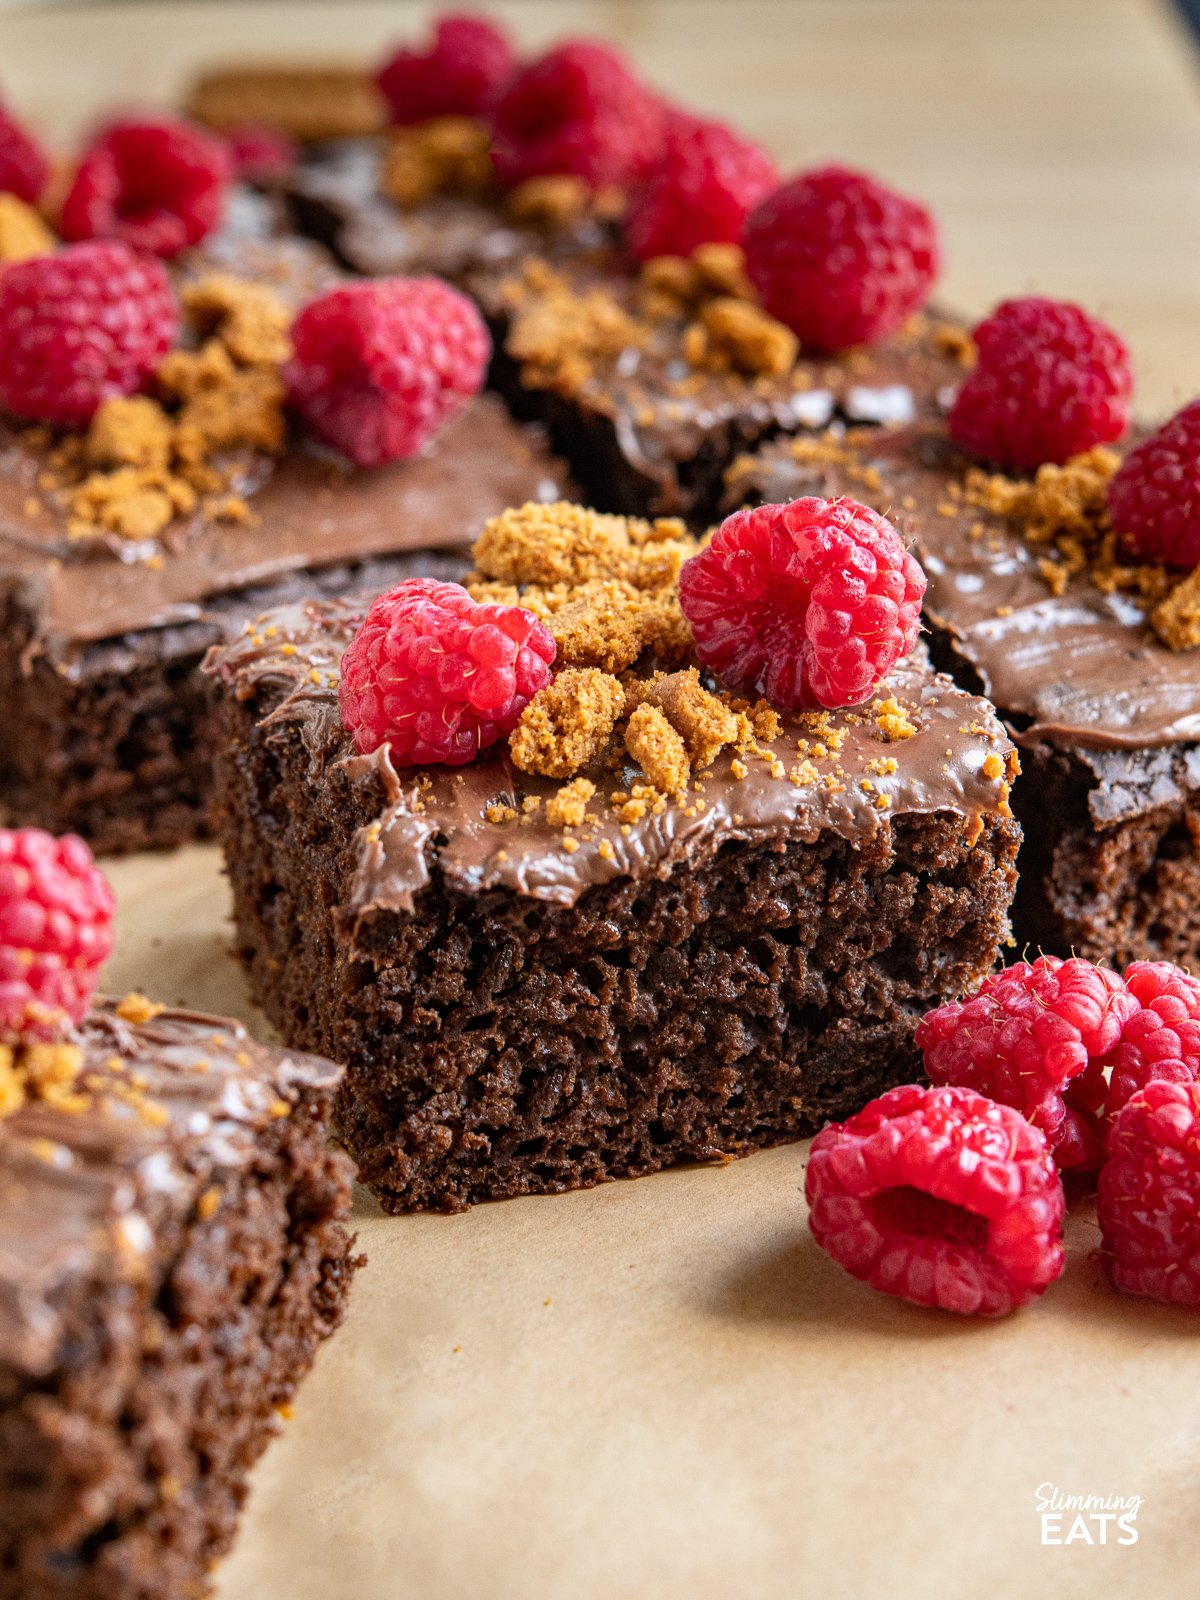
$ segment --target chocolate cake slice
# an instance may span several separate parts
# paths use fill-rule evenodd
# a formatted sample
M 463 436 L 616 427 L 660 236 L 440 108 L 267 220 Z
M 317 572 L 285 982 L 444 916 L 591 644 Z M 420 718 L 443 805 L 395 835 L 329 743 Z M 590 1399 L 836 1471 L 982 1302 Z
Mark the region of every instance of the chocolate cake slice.
M 1038 484 L 987 477 L 951 446 L 941 423 L 923 427 L 768 446 L 733 469 L 729 485 L 730 501 L 787 500 L 801 494 L 848 494 L 886 511 L 912 539 L 928 577 L 926 604 L 935 659 L 965 687 L 993 699 L 1020 750 L 1022 773 L 1013 790 L 1013 808 L 1025 829 L 1013 923 L 1018 946 L 1124 964 L 1137 958 L 1200 962 L 1200 661 L 1195 650 L 1171 650 L 1151 627 L 1155 586 L 1165 575 L 1108 569 L 1087 558 L 1085 548 L 1097 531 L 1116 454 L 1102 451 L 1041 473 Z
M 339 1325 L 356 1258 L 344 1225 L 349 1210 L 351 1163 L 326 1145 L 325 1124 L 339 1073 L 329 1063 L 257 1045 L 231 1020 L 157 1008 L 133 996 L 96 1006 L 68 1045 L 25 1046 L 0 1052 L 0 1593 L 31 1600 L 139 1600 L 206 1593 L 210 1569 L 233 1539 L 249 1469 L 271 1438 L 320 1342 Z
M 146 397 L 114 402 L 97 416 L 86 436 L 28 427 L 0 414 L 0 682 L 11 734 L 0 749 L 0 798 L 17 821 L 82 834 L 102 853 L 174 845 L 204 832 L 212 730 L 197 667 L 205 649 L 264 607 L 301 593 L 384 587 L 410 572 L 461 573 L 469 540 L 491 514 L 515 500 L 556 497 L 567 480 L 536 428 L 514 423 L 496 398 L 480 394 L 414 458 L 360 470 L 285 427 L 279 367 L 289 313 L 339 277 L 318 245 L 273 234 L 271 221 L 251 202 L 244 217 L 235 205 L 223 231 L 175 264 L 176 281 L 191 323 L 191 343 L 167 354 L 158 382 L 171 381 L 171 416 Z M 182 467 L 168 453 L 186 451 Z
M 680 558 L 695 547 L 675 526 L 629 526 L 566 506 L 513 511 L 489 526 L 477 547 L 472 593 L 545 608 L 564 669 L 530 706 L 511 739 L 460 767 L 395 768 L 389 743 L 359 755 L 338 714 L 339 662 L 364 613 L 351 601 L 311 601 L 257 618 L 252 633 L 209 656 L 223 719 L 216 812 L 234 894 L 238 949 L 266 1011 L 290 1043 L 324 1049 L 349 1067 L 336 1107 L 339 1135 L 385 1208 L 457 1210 L 476 1201 L 568 1189 L 798 1138 L 920 1070 L 911 1034 L 922 1011 L 978 983 L 1006 938 L 1019 831 L 1006 805 L 1014 754 L 987 702 L 962 693 L 915 653 L 867 706 L 792 716 L 714 693 L 685 662 L 690 641 L 672 596 Z M 619 577 L 553 585 L 554 532 L 567 526 L 658 588 L 630 593 Z M 526 572 L 501 554 L 505 531 L 523 526 Z M 561 724 L 562 749 L 542 737 Z
M 713 520 L 721 500 L 723 475 L 738 454 L 769 438 L 823 429 L 833 420 L 900 425 L 935 411 L 938 394 L 962 381 L 965 344 L 959 324 L 937 314 L 919 314 L 888 341 L 826 358 L 807 358 L 790 332 L 754 305 L 737 246 L 702 246 L 691 260 L 664 258 L 648 263 L 638 276 L 581 263 L 532 258 L 517 269 L 474 273 L 468 281 L 492 327 L 495 352 L 491 379 L 516 416 L 541 421 L 592 503 L 603 509 L 639 516 L 681 516 L 697 527 Z

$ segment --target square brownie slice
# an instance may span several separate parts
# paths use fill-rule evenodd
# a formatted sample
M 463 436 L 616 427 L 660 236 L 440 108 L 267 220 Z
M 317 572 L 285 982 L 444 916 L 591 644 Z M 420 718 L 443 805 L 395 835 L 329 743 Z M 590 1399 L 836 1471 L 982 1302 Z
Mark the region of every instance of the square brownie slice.
M 312 601 L 258 618 L 250 635 L 210 655 L 223 725 L 215 812 L 234 893 L 238 948 L 265 1009 L 288 1041 L 325 1050 L 349 1067 L 337 1104 L 338 1133 L 386 1209 L 457 1208 L 485 1199 L 558 1191 L 796 1139 L 920 1071 L 911 1033 L 922 1011 L 977 984 L 1006 940 L 1019 832 L 1006 803 L 1013 751 L 987 702 L 962 693 L 915 652 L 866 707 L 791 717 L 713 693 L 686 663 L 691 638 L 671 622 L 679 561 L 697 546 L 680 532 L 553 506 L 510 513 L 484 531 L 471 593 L 494 600 L 518 584 L 520 603 L 544 610 L 564 667 L 546 695 L 562 697 L 569 761 L 536 749 L 539 700 L 512 738 L 462 766 L 396 770 L 387 744 L 360 756 L 338 716 L 339 662 L 364 613 L 349 600 Z M 554 585 L 552 524 L 580 527 L 593 556 L 605 543 L 627 576 Z M 502 561 L 501 538 L 514 522 L 525 526 L 543 588 Z M 655 592 L 623 590 L 631 572 Z
M 0 1056 L 0 1591 L 28 1600 L 142 1600 L 204 1593 L 212 1565 L 232 1542 L 250 1468 L 274 1433 L 321 1341 L 338 1326 L 357 1259 L 344 1225 L 349 1212 L 351 1165 L 324 1137 L 338 1070 L 326 1062 L 258 1045 L 234 1021 L 163 1009 L 134 996 L 96 1005 L 68 1045 L 19 1047 Z
M 86 436 L 27 427 L 0 415 L 0 680 L 11 735 L 0 750 L 0 799 L 18 822 L 80 833 L 103 853 L 177 844 L 204 832 L 212 746 L 207 701 L 195 670 L 206 648 L 264 607 L 301 593 L 384 587 L 410 572 L 460 573 L 469 542 L 485 520 L 515 499 L 556 497 L 566 484 L 565 471 L 545 447 L 538 429 L 513 422 L 495 396 L 479 395 L 414 458 L 360 470 L 284 428 L 279 370 L 289 309 L 337 279 L 317 246 L 275 235 L 253 204 L 246 219 L 231 218 L 224 233 L 181 260 L 175 272 L 192 324 L 190 339 L 161 366 L 176 386 L 169 416 L 147 399 L 110 402 Z M 168 467 L 163 437 L 193 411 L 217 439 L 206 459 Z
M 1194 651 L 1169 649 L 1151 625 L 1164 574 L 1100 568 L 1081 553 L 1088 544 L 1099 547 L 1107 481 L 1120 457 L 1101 450 L 1028 481 L 989 478 L 951 446 L 940 421 L 923 427 L 856 434 L 807 444 L 778 442 L 738 465 L 730 477 L 730 501 L 791 499 L 799 494 L 846 494 L 887 511 L 912 540 L 928 576 L 926 609 L 934 658 L 966 688 L 989 695 L 1021 751 L 1021 772 L 1011 802 L 1025 830 L 1013 924 L 1018 945 L 1123 965 L 1136 959 L 1165 959 L 1188 965 L 1200 961 L 1200 677 Z
M 806 356 L 789 331 L 757 308 L 736 245 L 702 245 L 691 259 L 667 257 L 648 262 L 636 276 L 613 259 L 602 272 L 589 263 L 530 258 L 517 269 L 477 272 L 467 280 L 492 328 L 495 351 L 491 379 L 516 416 L 541 421 L 590 501 L 602 509 L 638 516 L 680 516 L 696 527 L 712 522 L 720 506 L 724 473 L 739 454 L 768 438 L 823 429 L 833 421 L 901 425 L 936 410 L 937 396 L 962 380 L 965 343 L 960 324 L 938 314 L 918 314 L 886 342 L 823 358 Z

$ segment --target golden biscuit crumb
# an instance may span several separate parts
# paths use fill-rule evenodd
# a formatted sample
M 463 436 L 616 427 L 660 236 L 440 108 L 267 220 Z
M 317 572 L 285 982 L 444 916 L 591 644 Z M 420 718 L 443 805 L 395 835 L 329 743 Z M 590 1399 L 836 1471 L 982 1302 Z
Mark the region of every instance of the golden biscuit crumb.
M 510 738 L 510 755 L 518 769 L 556 778 L 569 778 L 600 756 L 624 707 L 624 691 L 618 679 L 595 668 L 567 668 L 530 700 Z
M 223 273 L 214 273 L 183 287 L 180 292 L 181 302 L 191 324 L 200 337 L 216 337 L 236 363 L 242 366 L 280 365 L 290 359 L 292 352 L 290 336 L 291 313 L 279 297 L 265 286 Z
M 124 996 L 115 1008 L 117 1016 L 135 1025 L 144 1023 L 163 1013 L 166 1008 L 161 1004 L 150 1000 L 141 992 L 133 991 Z
M 505 347 L 521 367 L 523 380 L 529 387 L 547 387 L 568 395 L 578 394 L 591 377 L 595 360 L 619 356 L 625 350 L 641 348 L 649 332 L 622 307 L 610 289 L 597 284 L 578 288 L 543 262 L 532 262 L 521 277 L 506 281 L 503 292 L 513 312 Z
M 1200 647 L 1200 567 L 1174 586 L 1174 589 L 1151 612 L 1151 624 L 1159 640 L 1173 651 L 1184 651 Z
M 170 464 L 173 442 L 172 423 L 160 405 L 148 397 L 135 396 L 128 398 L 112 398 L 102 403 L 93 416 L 85 441 L 84 449 L 88 461 L 99 467 L 131 466 L 165 471 Z
M 799 350 L 797 337 L 788 328 L 755 305 L 729 296 L 719 296 L 702 307 L 697 320 L 690 325 L 684 336 L 684 354 L 693 365 L 714 372 L 735 372 L 750 376 L 780 376 L 794 366 Z
M 580 777 L 565 785 L 546 801 L 545 814 L 547 822 L 553 827 L 565 826 L 578 827 L 584 822 L 588 803 L 596 793 L 596 786 L 590 780 Z
M 491 189 L 495 175 L 489 152 L 490 132 L 485 122 L 465 116 L 443 116 L 410 126 L 397 126 L 390 129 L 381 179 L 382 192 L 401 210 L 412 210 L 439 195 L 479 196 Z
M 592 209 L 593 198 L 591 190 L 583 178 L 565 174 L 533 177 L 516 185 L 506 196 L 506 210 L 515 223 L 534 227 L 565 227 L 586 217 Z
M 673 584 L 684 561 L 698 548 L 679 522 L 666 520 L 656 523 L 600 513 L 569 502 L 534 502 L 507 510 L 487 522 L 473 549 L 476 572 L 467 583 L 483 579 L 518 585 L 577 585 L 596 580 L 622 580 L 639 589 L 657 589 Z
M 644 703 L 635 708 L 628 720 L 625 731 L 625 745 L 630 755 L 641 767 L 652 785 L 664 793 L 681 796 L 686 790 L 690 775 L 690 762 L 684 741 L 658 706 Z

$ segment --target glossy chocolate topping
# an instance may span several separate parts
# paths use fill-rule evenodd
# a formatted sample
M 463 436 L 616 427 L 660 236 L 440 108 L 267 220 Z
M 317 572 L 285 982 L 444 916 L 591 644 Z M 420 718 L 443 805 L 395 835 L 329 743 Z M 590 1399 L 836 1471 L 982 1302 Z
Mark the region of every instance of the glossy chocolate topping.
M 798 460 L 785 441 L 765 447 L 750 465 L 734 470 L 730 487 L 739 498 L 781 502 L 805 494 L 847 494 L 888 514 L 914 544 L 928 578 L 926 613 L 978 677 L 983 690 L 1015 727 L 1018 742 L 1042 740 L 1061 745 L 1130 750 L 1200 740 L 1200 651 L 1171 652 L 1154 637 L 1140 608 L 1128 594 L 1104 594 L 1085 573 L 1071 578 L 1063 594 L 1055 596 L 1036 566 L 1046 547 L 1032 547 L 1009 521 L 950 498 L 947 486 L 962 483 L 969 463 L 951 447 L 940 424 L 861 436 L 848 462 Z
M 331 457 L 297 447 L 280 459 L 260 458 L 246 463 L 242 484 L 254 517 L 249 524 L 214 523 L 199 515 L 169 530 L 162 550 L 67 537 L 67 517 L 51 491 L 37 487 L 45 458 L 23 446 L 20 435 L 0 422 L 0 592 L 14 587 L 22 608 L 37 617 L 37 645 L 68 670 L 80 647 L 133 630 L 155 628 L 200 618 L 206 599 L 300 569 L 325 567 L 383 554 L 466 547 L 487 519 L 509 505 L 560 497 L 566 480 L 559 465 L 542 446 L 538 434 L 511 421 L 498 399 L 482 394 L 416 458 L 372 471 L 352 471 Z
M 333 1089 L 341 1072 L 326 1061 L 259 1045 L 234 1020 L 169 1010 L 136 1025 L 117 1016 L 112 1002 L 100 1002 L 79 1030 L 87 1072 L 133 1090 L 128 1104 L 112 1094 L 83 1111 L 65 1111 L 32 1101 L 0 1123 L 0 1365 L 35 1377 L 53 1369 L 59 1354 L 64 1303 L 97 1280 L 135 1280 L 153 1268 L 155 1219 L 169 1212 L 186 1212 L 216 1172 L 237 1169 L 252 1161 L 261 1131 L 292 1110 L 308 1091 Z
M 507 266 L 547 246 L 545 235 L 509 221 L 497 200 L 438 196 L 407 212 L 396 207 L 381 191 L 382 140 L 352 139 L 322 145 L 308 155 L 289 185 L 289 200 L 297 223 L 332 249 L 352 270 L 371 276 L 430 273 L 457 280 L 473 270 Z M 586 220 L 559 232 L 558 244 L 571 253 L 594 250 L 604 243 L 607 230 L 600 224 Z
M 826 829 L 852 841 L 874 837 L 900 816 L 948 811 L 961 814 L 969 837 L 1006 801 L 1010 746 L 989 707 L 931 671 L 921 651 L 896 670 L 880 698 L 893 694 L 909 711 L 916 733 L 889 744 L 871 706 L 829 715 L 833 735 L 822 735 L 805 719 L 785 720 L 783 732 L 771 747 L 787 772 L 800 762 L 799 740 L 841 746 L 836 755 L 814 759 L 815 777 L 796 783 L 757 757 L 746 757 L 744 778 L 736 778 L 728 750 L 697 780 L 699 791 L 635 822 L 622 825 L 607 796 L 644 779 L 639 769 L 585 771 L 596 784 L 595 821 L 567 831 L 546 821 L 544 810 L 497 824 L 485 816 L 487 806 L 550 798 L 560 784 L 513 768 L 503 744 L 464 768 L 430 768 L 419 773 L 394 771 L 386 747 L 366 756 L 355 755 L 338 715 L 336 681 L 340 657 L 363 613 L 350 602 L 305 602 L 267 614 L 246 636 L 212 653 L 205 667 L 239 698 L 252 698 L 269 725 L 298 727 L 313 760 L 313 785 L 335 763 L 378 807 L 378 819 L 359 833 L 357 866 L 344 907 L 352 918 L 378 909 L 407 910 L 435 870 L 450 888 L 467 893 L 499 889 L 567 906 L 591 887 L 621 877 L 668 876 L 676 865 L 713 853 L 725 840 L 815 840 Z

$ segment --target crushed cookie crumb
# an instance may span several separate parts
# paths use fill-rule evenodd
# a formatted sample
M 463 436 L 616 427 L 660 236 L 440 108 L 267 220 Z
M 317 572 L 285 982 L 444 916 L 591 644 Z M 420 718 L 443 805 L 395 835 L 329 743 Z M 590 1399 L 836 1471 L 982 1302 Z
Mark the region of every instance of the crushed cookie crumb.
M 516 820 L 518 814 L 514 807 L 505 803 L 493 802 L 485 806 L 484 813 L 487 822 L 494 825 L 501 825 Z
M 491 132 L 484 121 L 464 116 L 441 116 L 410 126 L 390 128 L 380 181 L 383 194 L 402 210 L 411 210 L 440 195 L 479 196 L 488 193 L 496 179 L 489 151 Z
M 467 581 L 482 579 L 517 585 L 577 585 L 596 580 L 621 580 L 638 589 L 659 589 L 673 584 L 684 561 L 698 549 L 680 522 L 666 518 L 654 523 L 597 512 L 569 502 L 533 502 L 507 510 L 487 522 L 473 549 L 476 572 Z
M 996 781 L 1003 777 L 1005 772 L 1005 764 L 998 752 L 992 751 L 987 754 L 981 766 L 982 775 L 990 781 Z
M 183 308 L 194 330 L 203 338 L 216 338 L 236 364 L 243 367 L 283 365 L 293 355 L 290 334 L 291 314 L 284 302 L 266 286 L 224 273 L 213 273 L 185 286 L 179 291 Z
M 874 725 L 886 742 L 898 742 L 914 736 L 919 730 L 908 709 L 892 696 L 874 705 L 872 714 Z
M 686 790 L 690 776 L 690 762 L 684 741 L 659 707 L 647 702 L 636 707 L 628 719 L 625 730 L 625 744 L 630 756 L 640 765 L 653 787 L 667 794 L 682 796 Z
M 609 288 L 599 284 L 577 287 L 543 261 L 528 261 L 522 275 L 506 281 L 501 291 L 513 314 L 506 341 L 507 351 L 522 369 L 522 378 L 528 387 L 545 387 L 566 395 L 578 395 L 592 376 L 595 361 L 619 356 L 623 351 L 643 347 L 649 331 L 625 310 Z
M 520 770 L 556 778 L 569 778 L 600 756 L 624 708 L 624 690 L 618 679 L 595 668 L 567 668 L 528 702 L 510 738 L 510 757 Z
M 545 814 L 548 824 L 557 827 L 577 827 L 582 825 L 587 815 L 587 804 L 595 795 L 597 786 L 589 780 L 580 776 L 562 787 L 546 801 Z
M 701 307 L 697 320 L 689 325 L 684 335 L 683 347 L 685 358 L 696 367 L 717 373 L 734 372 L 749 376 L 778 377 L 790 370 L 795 363 L 800 346 L 792 331 L 754 304 L 728 296 L 719 296 Z
M 1157 604 L 1151 613 L 1150 621 L 1156 635 L 1160 641 L 1173 651 L 1183 651 L 1200 648 L 1200 567 L 1175 585 L 1169 594 Z
M 165 1011 L 165 1005 L 151 1001 L 147 996 L 137 991 L 131 991 L 122 998 L 114 1009 L 118 1017 L 134 1025 L 142 1024 L 153 1019 Z
M 566 227 L 587 217 L 593 209 L 593 192 L 584 179 L 572 174 L 537 176 L 524 180 L 508 192 L 505 202 L 507 213 L 519 225 L 546 228 Z

